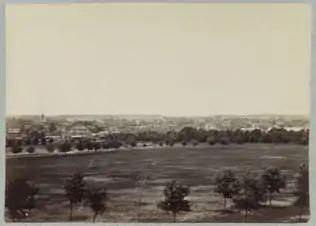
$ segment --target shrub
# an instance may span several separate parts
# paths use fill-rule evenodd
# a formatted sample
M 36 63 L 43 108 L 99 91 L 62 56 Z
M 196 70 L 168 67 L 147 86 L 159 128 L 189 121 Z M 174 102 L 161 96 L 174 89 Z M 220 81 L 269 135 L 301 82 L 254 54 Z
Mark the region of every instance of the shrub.
M 46 150 L 50 153 L 54 152 L 55 148 L 54 144 L 50 143 L 46 145 Z
M 34 146 L 30 146 L 25 150 L 29 153 L 34 153 L 35 151 L 35 150 Z
M 23 149 L 20 145 L 16 144 L 14 144 L 11 150 L 11 152 L 15 154 L 20 153 L 24 150 Z

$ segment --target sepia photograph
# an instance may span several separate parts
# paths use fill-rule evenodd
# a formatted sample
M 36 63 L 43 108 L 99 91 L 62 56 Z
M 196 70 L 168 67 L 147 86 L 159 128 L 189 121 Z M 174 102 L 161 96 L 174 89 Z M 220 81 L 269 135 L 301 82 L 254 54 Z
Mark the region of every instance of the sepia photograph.
M 5 10 L 6 74 L 5 185 L 5 206 L 4 217 L 6 222 L 113 223 L 289 223 L 308 222 L 310 218 L 309 197 L 309 138 L 311 98 L 311 43 L 312 15 L 311 6 L 303 4 L 265 4 L 103 3 L 83 4 L 7 4 Z

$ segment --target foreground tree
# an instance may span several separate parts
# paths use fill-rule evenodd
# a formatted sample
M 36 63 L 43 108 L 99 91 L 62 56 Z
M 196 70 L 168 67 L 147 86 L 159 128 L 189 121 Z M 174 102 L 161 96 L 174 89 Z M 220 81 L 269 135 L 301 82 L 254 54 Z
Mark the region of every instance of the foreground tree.
M 11 219 L 15 220 L 18 219 L 26 217 L 28 215 L 25 210 L 29 210 L 29 211 L 34 208 L 35 208 L 36 196 L 38 193 L 38 188 L 35 187 L 28 184 L 26 180 L 22 179 L 16 179 L 13 181 L 8 183 L 5 194 L 5 205 L 9 212 Z
M 296 190 L 295 195 L 297 199 L 296 200 L 295 205 L 299 207 L 299 218 L 300 222 L 305 209 L 308 208 L 309 208 L 309 172 L 308 165 L 302 164 L 304 165 L 301 165 L 299 173 L 296 178 Z
M 141 221 L 140 220 L 140 212 L 141 214 L 140 208 L 142 203 L 143 193 L 143 189 L 145 189 L 147 185 L 148 176 L 146 174 L 144 175 L 140 175 L 142 174 L 138 175 L 137 179 L 136 180 L 137 185 L 139 188 L 138 200 L 136 204 L 137 204 L 137 222 Z
M 221 195 L 223 197 L 224 201 L 224 207 L 226 210 L 227 203 L 227 199 L 232 198 L 233 198 L 234 195 L 238 194 L 239 186 L 240 188 L 237 178 L 232 170 L 225 170 L 218 175 L 215 180 L 215 186 L 214 192 Z
M 108 195 L 106 191 L 107 190 L 95 189 L 89 189 L 88 192 L 88 199 L 91 210 L 94 212 L 93 218 L 93 222 L 95 222 L 97 215 L 103 214 L 106 209 L 106 203 L 108 199 Z
M 68 199 L 70 203 L 70 207 L 69 220 L 70 222 L 72 219 L 73 205 L 81 202 L 84 196 L 85 192 L 86 184 L 84 180 L 84 176 L 83 175 L 79 173 L 75 173 L 72 177 L 67 180 L 66 183 L 64 187 L 66 193 L 67 199 Z
M 284 176 L 278 168 L 272 167 L 268 167 L 270 168 L 266 168 L 262 174 L 261 177 L 262 186 L 265 188 L 268 193 L 269 205 L 271 208 L 271 202 L 273 197 L 273 193 L 279 193 L 280 191 L 280 189 L 284 189 L 286 185 Z
M 244 222 L 247 222 L 247 217 L 249 212 L 259 209 L 260 205 L 261 202 L 265 200 L 265 195 L 264 190 L 261 185 L 260 180 L 256 179 L 256 178 L 248 176 L 246 176 L 241 183 L 240 189 L 238 193 L 233 197 L 233 201 L 236 209 L 238 209 L 242 211 L 244 216 Z
M 171 212 L 173 216 L 173 221 L 175 224 L 176 220 L 176 215 L 180 213 L 181 212 L 187 212 L 191 211 L 191 205 L 188 200 L 184 199 L 189 195 L 190 191 L 189 187 L 179 184 L 175 181 L 172 182 L 167 184 L 164 190 L 164 194 L 165 198 L 164 200 L 158 203 L 158 207 L 162 210 L 167 212 Z

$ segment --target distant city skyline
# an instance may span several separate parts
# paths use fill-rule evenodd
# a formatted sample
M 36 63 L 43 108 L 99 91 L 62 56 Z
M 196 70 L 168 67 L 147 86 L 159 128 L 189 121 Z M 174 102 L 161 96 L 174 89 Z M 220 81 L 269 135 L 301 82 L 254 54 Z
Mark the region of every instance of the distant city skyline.
M 188 117 L 205 117 L 216 115 L 309 115 L 310 106 L 311 30 L 311 7 L 303 4 L 111 4 L 28 5 L 6 5 L 6 36 L 7 66 L 6 103 L 7 115 L 119 115 L 152 115 Z

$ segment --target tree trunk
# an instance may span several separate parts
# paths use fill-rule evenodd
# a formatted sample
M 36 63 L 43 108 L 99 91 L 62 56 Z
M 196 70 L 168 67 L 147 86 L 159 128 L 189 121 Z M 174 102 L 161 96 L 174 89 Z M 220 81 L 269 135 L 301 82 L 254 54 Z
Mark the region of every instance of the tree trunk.
M 140 205 L 141 199 L 138 200 L 137 213 L 137 221 L 139 224 L 140 216 Z
M 244 223 L 248 222 L 247 221 L 248 210 L 245 210 L 244 217 Z
M 142 188 L 143 190 L 142 186 L 142 182 L 140 182 L 140 188 L 139 186 L 140 190 L 138 199 L 137 208 L 137 222 L 139 222 L 140 218 L 140 208 L 142 197 Z
M 70 203 L 70 208 L 69 217 L 69 221 L 72 221 L 72 217 L 73 205 L 71 201 Z
M 93 222 L 95 222 L 97 214 L 95 211 L 93 218 Z
M 226 209 L 227 203 L 227 199 L 228 198 L 224 197 L 224 209 Z
M 269 192 L 269 206 L 271 207 L 272 206 L 271 202 L 272 200 L 272 196 L 270 190 Z
M 176 212 L 173 212 L 173 223 L 176 223 Z

